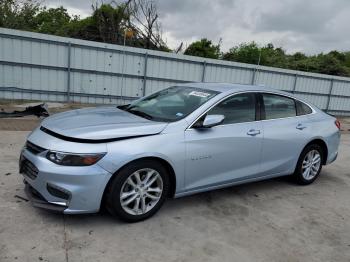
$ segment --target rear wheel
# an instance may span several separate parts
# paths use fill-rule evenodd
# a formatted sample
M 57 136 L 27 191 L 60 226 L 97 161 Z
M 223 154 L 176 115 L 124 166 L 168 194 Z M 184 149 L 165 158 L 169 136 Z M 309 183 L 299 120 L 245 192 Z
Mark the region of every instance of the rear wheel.
M 312 182 L 316 180 L 320 173 L 322 168 L 323 158 L 323 153 L 322 149 L 319 145 L 315 144 L 314 144 L 307 146 L 302 152 L 299 158 L 297 166 L 294 175 L 295 180 L 300 184 L 305 185 L 311 184 Z
M 148 218 L 156 213 L 164 202 L 169 192 L 169 178 L 165 168 L 158 162 L 151 160 L 139 160 L 141 161 L 134 162 L 121 169 L 117 174 L 109 186 L 106 197 L 106 207 L 109 212 L 127 222 L 137 222 Z

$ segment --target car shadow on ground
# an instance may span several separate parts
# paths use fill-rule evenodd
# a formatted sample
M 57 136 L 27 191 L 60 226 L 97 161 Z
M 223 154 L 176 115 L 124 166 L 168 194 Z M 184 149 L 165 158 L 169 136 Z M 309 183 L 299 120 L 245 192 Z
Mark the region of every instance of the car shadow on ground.
M 298 185 L 294 182 L 291 176 L 285 176 L 276 178 L 218 189 L 175 199 L 168 199 L 156 215 L 146 221 L 150 223 L 165 219 L 179 219 L 183 216 L 190 216 L 202 212 L 221 212 L 225 215 L 230 215 L 230 219 L 244 215 L 247 211 L 247 207 L 252 207 L 261 204 L 268 204 L 268 201 L 281 200 L 285 199 L 289 194 L 293 194 L 294 196 L 309 195 L 307 187 Z M 112 216 L 103 207 L 99 213 L 91 214 L 87 214 L 65 215 L 41 209 L 36 208 L 37 215 L 46 217 L 50 220 L 55 221 L 79 228 L 94 228 L 109 225 L 120 226 L 131 225 Z M 319 178 L 313 183 L 314 187 L 318 184 L 343 184 L 342 180 L 326 170 L 324 170 Z M 228 214 L 227 210 L 232 210 Z
M 268 195 L 276 190 L 281 191 L 292 186 L 297 187 L 290 177 L 280 177 L 257 182 L 250 183 L 209 191 L 175 199 L 168 199 L 158 213 L 150 220 L 154 219 L 158 216 L 172 216 L 176 213 L 175 218 L 180 217 L 182 212 L 186 212 L 186 210 L 192 210 L 199 207 L 218 206 L 222 205 L 222 199 L 229 201 L 240 201 L 244 198 L 248 203 L 250 202 Z M 88 224 L 92 228 L 101 224 L 123 225 L 128 224 L 112 216 L 103 207 L 100 212 L 93 214 L 85 214 L 65 215 L 42 209 L 36 208 L 37 216 L 44 216 L 54 221 L 67 223 L 70 225 L 78 226 L 84 224 Z M 275 197 L 278 198 L 278 194 L 274 193 Z

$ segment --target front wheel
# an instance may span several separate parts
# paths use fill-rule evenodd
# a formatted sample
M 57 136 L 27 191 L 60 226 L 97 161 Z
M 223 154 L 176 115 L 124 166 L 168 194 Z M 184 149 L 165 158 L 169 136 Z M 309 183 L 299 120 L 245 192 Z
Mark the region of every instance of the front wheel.
M 118 172 L 109 186 L 106 197 L 106 206 L 109 212 L 127 222 L 137 222 L 149 218 L 157 212 L 164 202 L 169 192 L 169 178 L 166 169 L 158 162 L 151 160 L 141 160 L 130 164 L 123 168 Z
M 323 158 L 323 152 L 321 147 L 317 144 L 313 144 L 306 147 L 302 152 L 299 158 L 296 169 L 294 175 L 295 180 L 300 184 L 305 185 L 311 184 L 318 177 L 320 173 L 322 168 Z

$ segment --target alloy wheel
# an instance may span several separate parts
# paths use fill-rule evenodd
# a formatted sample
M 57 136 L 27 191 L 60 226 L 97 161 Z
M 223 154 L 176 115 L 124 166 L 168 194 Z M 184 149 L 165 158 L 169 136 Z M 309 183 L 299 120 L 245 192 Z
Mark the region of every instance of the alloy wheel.
M 136 171 L 129 176 L 124 183 L 121 189 L 120 194 L 120 203 L 125 212 L 132 215 L 140 215 L 144 214 L 148 212 L 157 204 L 161 197 L 163 192 L 163 181 L 161 176 L 156 170 L 148 168 L 144 168 Z
M 320 169 L 321 165 L 321 157 L 320 153 L 316 150 L 311 150 L 306 154 L 302 163 L 302 175 L 305 180 L 312 180 L 318 173 Z

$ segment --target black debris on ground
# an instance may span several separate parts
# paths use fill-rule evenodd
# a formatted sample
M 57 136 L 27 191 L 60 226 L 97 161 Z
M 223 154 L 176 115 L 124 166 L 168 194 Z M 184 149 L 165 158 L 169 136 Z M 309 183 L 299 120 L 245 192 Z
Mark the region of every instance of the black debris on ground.
M 32 115 L 39 117 L 45 117 L 49 116 L 48 107 L 45 103 L 34 106 L 30 106 L 25 108 L 25 110 L 21 111 L 15 110 L 11 112 L 6 112 L 2 109 L 1 108 L 0 114 L 0 118 L 14 118 L 27 116 Z
M 17 195 L 14 196 L 14 197 L 25 201 L 28 202 L 29 200 L 21 196 Z

